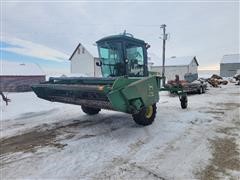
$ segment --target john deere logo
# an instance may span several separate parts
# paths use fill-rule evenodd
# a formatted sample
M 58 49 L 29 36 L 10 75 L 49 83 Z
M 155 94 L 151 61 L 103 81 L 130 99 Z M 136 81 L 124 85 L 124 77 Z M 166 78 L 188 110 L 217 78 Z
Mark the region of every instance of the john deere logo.
M 148 85 L 148 96 L 150 97 L 154 96 L 154 92 L 153 87 L 152 85 Z

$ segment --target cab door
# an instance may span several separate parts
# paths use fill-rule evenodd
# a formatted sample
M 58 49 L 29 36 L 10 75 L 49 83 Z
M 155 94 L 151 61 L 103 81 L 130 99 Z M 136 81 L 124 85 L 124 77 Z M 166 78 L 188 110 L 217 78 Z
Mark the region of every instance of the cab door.
M 125 45 L 125 57 L 126 59 L 128 76 L 133 77 L 142 77 L 147 76 L 146 73 L 147 69 L 146 68 L 146 56 L 145 47 L 142 45 L 132 42 L 126 42 Z

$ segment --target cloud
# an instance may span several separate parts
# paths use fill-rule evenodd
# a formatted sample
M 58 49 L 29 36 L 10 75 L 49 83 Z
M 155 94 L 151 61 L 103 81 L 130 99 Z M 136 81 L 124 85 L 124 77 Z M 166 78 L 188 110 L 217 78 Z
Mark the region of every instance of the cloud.
M 17 54 L 29 56 L 46 60 L 57 61 L 61 62 L 67 60 L 69 57 L 69 55 L 55 49 L 50 48 L 44 45 L 36 43 L 30 41 L 17 38 L 8 36 L 4 36 L 4 38 L 3 42 L 9 44 L 9 46 L 5 47 L 1 47 L 0 50 L 10 52 L 16 53 Z
M 167 57 L 176 56 L 183 56 L 196 55 L 201 66 L 205 67 L 219 64 L 220 58 L 225 54 L 234 53 L 238 53 L 239 49 L 239 22 L 239 2 L 225 3 L 141 3 L 109 3 L 65 2 L 60 3 L 52 2 L 48 3 L 44 2 L 32 3 L 28 2 L 20 3 L 4 3 L 3 14 L 3 33 L 8 35 L 40 44 L 57 49 L 70 54 L 79 42 L 86 46 L 105 36 L 119 33 L 126 29 L 128 32 L 133 33 L 135 37 L 143 39 L 151 45 L 150 51 L 155 53 L 161 57 L 161 47 L 162 43 L 158 37 L 161 33 L 159 25 L 163 23 L 167 23 L 167 32 L 172 35 L 167 43 L 166 54 Z M 63 56 L 55 53 L 45 54 L 45 50 L 41 48 L 34 48 L 38 58 L 40 53 L 45 58 L 57 61 L 61 60 Z M 19 48 L 14 49 L 9 47 L 9 50 L 17 50 L 22 52 L 24 50 Z M 29 54 L 28 49 L 23 54 Z

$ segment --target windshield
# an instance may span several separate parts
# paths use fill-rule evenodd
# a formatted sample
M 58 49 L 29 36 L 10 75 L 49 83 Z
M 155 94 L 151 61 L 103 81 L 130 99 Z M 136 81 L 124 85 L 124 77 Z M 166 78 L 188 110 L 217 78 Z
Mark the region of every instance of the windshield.
M 121 43 L 119 42 L 105 42 L 99 45 L 99 53 L 102 64 L 102 73 L 103 77 L 110 77 L 121 76 L 125 74 L 125 68 L 123 60 L 122 47 Z

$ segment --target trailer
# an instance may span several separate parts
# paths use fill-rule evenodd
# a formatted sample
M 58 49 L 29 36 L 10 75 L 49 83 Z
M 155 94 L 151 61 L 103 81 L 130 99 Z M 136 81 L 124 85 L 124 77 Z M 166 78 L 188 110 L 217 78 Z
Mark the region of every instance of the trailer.
M 195 93 L 202 94 L 206 92 L 207 88 L 207 83 L 198 81 L 194 81 L 194 82 L 183 84 L 183 91 L 187 93 Z

